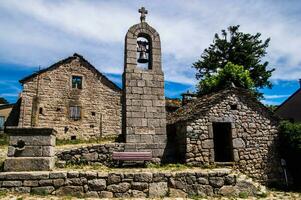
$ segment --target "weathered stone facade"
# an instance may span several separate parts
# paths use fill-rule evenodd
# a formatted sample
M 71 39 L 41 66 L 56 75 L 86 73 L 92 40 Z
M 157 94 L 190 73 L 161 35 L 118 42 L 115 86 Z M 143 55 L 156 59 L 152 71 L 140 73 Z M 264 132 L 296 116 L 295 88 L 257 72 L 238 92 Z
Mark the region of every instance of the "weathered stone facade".
M 205 196 L 210 196 L 217 195 L 237 197 L 241 191 L 251 196 L 264 193 L 264 187 L 260 187 L 260 185 L 249 180 L 244 177 L 237 174 L 228 169 L 217 169 L 215 170 L 179 171 L 174 173 L 164 172 L 111 172 L 111 173 L 92 171 L 88 172 L 80 171 L 63 171 L 41 172 L 0 172 L 0 189 L 21 193 L 44 194 L 53 194 L 59 196 L 77 196 L 99 198 L 129 198 L 131 197 L 138 198 L 151 197 L 149 198 L 172 197 Z
M 46 69 L 39 72 L 20 81 L 23 85 L 22 100 L 20 112 L 19 127 L 41 127 L 54 128 L 57 132 L 57 138 L 62 139 L 78 138 L 83 139 L 98 138 L 104 136 L 121 134 L 121 89 L 110 81 L 81 56 L 75 53 L 74 56 L 70 57 L 55 64 Z M 70 106 L 80 106 L 80 119 L 76 120 L 70 118 Z M 82 89 L 72 88 L 72 76 L 77 76 L 82 77 Z
M 229 123 L 231 127 L 231 144 L 233 160 L 231 162 L 235 168 L 237 168 L 250 176 L 262 181 L 270 181 L 279 178 L 280 162 L 277 152 L 277 142 L 278 138 L 277 131 L 277 121 L 266 108 L 244 90 L 235 88 L 221 91 L 216 94 L 207 95 L 186 105 L 169 118 L 171 130 L 175 131 L 177 135 L 177 142 L 178 152 L 184 160 L 182 161 L 195 165 L 201 165 L 218 164 L 215 159 L 215 150 L 214 143 L 213 124 L 217 122 L 224 123 Z M 232 108 L 235 104 L 235 109 Z
M 126 140 L 126 143 L 144 143 L 149 145 L 144 148 L 144 150 L 161 151 L 156 154 L 162 158 L 166 141 L 166 118 L 165 107 L 164 84 L 164 76 L 161 65 L 161 47 L 159 34 L 150 26 L 146 22 L 142 22 L 131 27 L 128 31 L 125 38 L 125 65 L 123 77 L 124 88 L 123 89 L 123 128 Z M 139 37 L 143 37 L 147 38 L 150 46 L 149 53 L 149 61 L 147 70 L 137 67 L 137 40 Z M 129 150 L 137 150 L 137 148 L 125 148 Z M 152 147 L 151 144 L 155 144 Z

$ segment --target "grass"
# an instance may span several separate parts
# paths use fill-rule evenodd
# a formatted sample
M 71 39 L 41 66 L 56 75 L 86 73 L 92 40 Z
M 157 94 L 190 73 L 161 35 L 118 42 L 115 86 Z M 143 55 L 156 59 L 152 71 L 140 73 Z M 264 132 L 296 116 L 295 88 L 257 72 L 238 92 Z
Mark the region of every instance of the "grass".
M 157 164 L 153 164 L 151 163 L 147 165 L 147 168 L 150 169 L 157 169 L 169 171 L 175 171 L 184 170 L 192 168 L 193 167 L 191 167 L 187 165 L 176 163 L 178 164 L 162 164 L 164 165 Z
M 0 136 L 0 146 L 7 146 L 9 142 L 9 138 L 7 134 L 3 133 L 1 133 Z

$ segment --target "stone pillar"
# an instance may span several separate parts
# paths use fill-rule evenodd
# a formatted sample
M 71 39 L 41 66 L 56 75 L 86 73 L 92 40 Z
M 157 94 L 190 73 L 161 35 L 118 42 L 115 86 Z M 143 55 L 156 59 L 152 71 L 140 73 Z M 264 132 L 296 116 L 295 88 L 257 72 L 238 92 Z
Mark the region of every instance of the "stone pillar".
M 142 21 L 142 22 L 131 27 L 128 31 L 125 38 L 125 59 L 123 79 L 123 134 L 125 135 L 126 143 L 131 144 L 126 146 L 126 150 L 152 150 L 154 157 L 162 157 L 166 142 L 166 118 L 165 107 L 164 84 L 164 76 L 161 65 L 161 50 L 160 37 L 156 30 L 149 26 L 146 22 Z M 149 61 L 147 69 L 139 68 L 137 64 L 137 37 L 143 37 L 148 39 L 149 45 Z
M 7 158 L 4 163 L 4 171 L 47 171 L 53 169 L 55 162 L 55 130 L 48 128 L 26 128 L 8 127 L 6 131 L 9 136 L 9 142 Z

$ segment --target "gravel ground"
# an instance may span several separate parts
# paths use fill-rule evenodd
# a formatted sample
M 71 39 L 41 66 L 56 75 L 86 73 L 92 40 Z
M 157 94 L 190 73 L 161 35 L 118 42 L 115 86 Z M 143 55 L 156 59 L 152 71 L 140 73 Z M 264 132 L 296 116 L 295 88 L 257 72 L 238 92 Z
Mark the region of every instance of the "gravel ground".
M 268 196 L 265 198 L 249 197 L 251 198 L 233 198 L 219 197 L 199 198 L 194 198 L 192 199 L 207 200 L 205 199 L 212 200 L 255 200 L 259 199 L 266 200 L 301 200 L 301 193 L 288 192 L 270 191 Z M 45 196 L 37 196 L 23 195 L 9 194 L 5 194 L 7 195 L 1 197 L 0 199 L 7 200 L 83 200 L 83 198 L 65 197 Z M 173 199 L 177 200 L 181 200 L 184 198 L 162 198 L 165 200 L 173 200 Z M 95 200 L 95 198 L 85 198 L 85 200 Z M 132 198 L 135 199 L 143 199 L 141 198 Z

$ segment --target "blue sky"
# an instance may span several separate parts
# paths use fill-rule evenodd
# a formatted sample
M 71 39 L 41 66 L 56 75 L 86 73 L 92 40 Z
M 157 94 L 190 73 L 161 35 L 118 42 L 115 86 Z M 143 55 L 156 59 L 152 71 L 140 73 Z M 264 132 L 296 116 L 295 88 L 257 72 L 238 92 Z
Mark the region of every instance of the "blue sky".
M 265 96 L 263 103 L 270 104 L 279 104 L 300 87 L 298 80 L 301 76 L 301 57 L 300 53 L 301 41 L 301 2 L 297 0 L 284 1 L 276 0 L 268 0 L 264 1 L 258 0 L 249 1 L 245 0 L 216 0 L 206 1 L 188 0 L 116 1 L 102 1 L 98 0 L 84 1 L 76 0 L 64 1 L 54 0 L 50 1 L 40 0 L 0 0 L 0 95 L 6 98 L 11 102 L 15 102 L 22 88 L 18 80 L 36 71 L 39 65 L 44 68 L 76 52 L 82 55 L 100 71 L 104 73 L 112 80 L 120 85 L 123 68 L 124 37 L 129 27 L 139 22 L 138 8 L 143 5 L 148 9 L 149 13 L 146 19 L 148 23 L 157 29 L 161 36 L 163 59 L 163 69 L 165 73 L 166 87 L 166 97 L 177 97 L 183 92 L 194 89 L 196 83 L 195 72 L 191 65 L 212 42 L 214 34 L 231 25 L 241 25 L 241 31 L 252 33 L 262 32 L 262 39 L 271 38 L 270 46 L 267 55 L 263 61 L 270 61 L 270 67 L 277 68 L 271 79 L 274 85 L 273 89 L 263 89 Z

